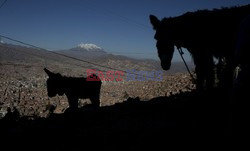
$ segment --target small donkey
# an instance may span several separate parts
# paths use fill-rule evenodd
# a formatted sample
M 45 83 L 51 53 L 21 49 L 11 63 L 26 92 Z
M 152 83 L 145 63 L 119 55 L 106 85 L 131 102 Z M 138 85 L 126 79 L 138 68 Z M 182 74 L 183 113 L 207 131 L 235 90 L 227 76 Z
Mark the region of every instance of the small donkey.
M 100 91 L 102 82 L 101 81 L 99 77 L 94 74 L 91 75 L 86 78 L 82 77 L 65 77 L 58 73 L 53 73 L 47 69 L 45 67 L 44 70 L 47 74 L 49 77 L 47 81 L 47 89 L 48 95 L 49 97 L 53 97 L 57 95 L 57 94 L 61 96 L 61 95 L 65 94 L 67 96 L 69 105 L 69 109 L 77 110 L 78 106 L 78 99 L 80 98 L 84 99 L 89 98 L 94 106 L 99 107 L 100 103 Z M 86 79 L 95 79 L 93 80 L 88 80 Z

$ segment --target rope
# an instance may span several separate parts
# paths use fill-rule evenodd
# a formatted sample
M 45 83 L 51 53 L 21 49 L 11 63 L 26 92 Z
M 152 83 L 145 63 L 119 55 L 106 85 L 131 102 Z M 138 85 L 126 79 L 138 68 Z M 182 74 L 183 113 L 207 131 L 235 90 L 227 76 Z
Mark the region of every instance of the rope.
M 127 72 L 127 71 L 115 68 L 110 67 L 103 65 L 102 65 L 88 61 L 81 59 L 80 59 L 66 55 L 59 53 L 51 51 L 48 50 L 34 45 L 14 39 L 6 36 L 4 36 L 0 34 L 0 37 L 16 42 L 17 42 L 24 45 L 29 46 L 33 48 L 35 48 L 39 50 L 42 50 L 48 52 L 52 54 L 57 54 L 55 55 L 61 56 L 72 59 L 72 60 L 76 60 L 77 61 L 82 62 L 96 66 L 98 66 L 104 68 L 113 70 L 122 71 L 122 72 L 134 75 L 139 76 L 141 77 L 142 75 L 131 72 Z M 143 74 L 143 77 L 150 79 L 155 79 L 155 77 L 148 76 L 144 76 Z
M 7 1 L 8 0 L 6 0 L 1 4 L 0 9 L 1 9 Z
M 1 63 L 0 61 L 0 66 L 17 66 L 30 67 L 41 67 L 43 66 L 35 65 L 30 65 L 24 64 L 10 63 Z
M 193 81 L 195 81 L 195 79 L 188 66 L 183 56 L 184 52 L 183 52 L 181 47 L 179 47 L 177 48 L 180 55 L 184 63 L 186 68 L 190 75 Z

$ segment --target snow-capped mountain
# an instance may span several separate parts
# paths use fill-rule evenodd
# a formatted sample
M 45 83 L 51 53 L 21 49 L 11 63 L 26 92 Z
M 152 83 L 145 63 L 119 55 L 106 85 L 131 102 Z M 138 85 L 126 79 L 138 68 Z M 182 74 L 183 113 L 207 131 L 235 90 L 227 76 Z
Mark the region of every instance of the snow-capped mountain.
M 31 48 L 18 45 L 4 44 L 0 44 L 0 63 L 7 63 L 22 64 L 44 66 L 45 62 L 47 67 L 53 66 L 57 68 L 62 68 L 62 70 L 65 66 L 76 68 L 75 63 L 76 62 L 80 64 L 77 60 L 73 60 L 72 58 L 62 57 L 64 56 L 57 55 L 48 51 Z M 156 70 L 162 70 L 161 66 L 159 61 L 155 60 L 143 59 L 136 59 L 125 56 L 119 55 L 115 55 L 105 52 L 104 50 L 100 51 L 89 51 L 85 48 L 81 48 L 77 46 L 71 49 L 58 51 L 56 52 L 72 57 L 90 61 L 90 62 L 113 68 L 115 68 L 123 70 L 132 69 L 149 71 Z M 183 72 L 187 72 L 183 62 L 173 62 L 171 68 L 170 73 Z M 88 63 L 82 63 L 86 67 L 103 70 L 107 70 Z M 187 65 L 193 70 L 194 66 L 190 63 Z M 37 68 L 40 70 L 42 68 Z
M 91 43 L 87 43 L 87 44 L 82 43 L 73 48 L 66 50 L 61 50 L 57 52 L 74 57 L 82 59 L 93 59 L 97 57 L 108 55 L 108 53 L 104 51 L 104 49 L 96 45 Z
M 1 38 L 0 36 L 0 43 L 3 44 L 4 44 L 4 42 Z
M 89 51 L 102 51 L 104 50 L 100 47 L 96 45 L 91 43 L 87 43 L 87 44 L 82 43 L 78 45 L 77 48 L 81 48 Z

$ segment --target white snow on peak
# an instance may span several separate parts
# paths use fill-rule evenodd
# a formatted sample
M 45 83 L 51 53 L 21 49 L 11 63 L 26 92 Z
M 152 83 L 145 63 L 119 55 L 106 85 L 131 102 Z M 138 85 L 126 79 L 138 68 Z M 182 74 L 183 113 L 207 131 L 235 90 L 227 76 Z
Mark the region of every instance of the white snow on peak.
M 1 37 L 0 35 L 0 43 L 2 43 L 3 45 L 4 42 Z
M 91 43 L 87 43 L 87 44 L 82 43 L 77 46 L 80 48 L 81 48 L 85 49 L 89 51 L 96 50 L 94 51 L 102 50 L 102 48 L 96 45 Z

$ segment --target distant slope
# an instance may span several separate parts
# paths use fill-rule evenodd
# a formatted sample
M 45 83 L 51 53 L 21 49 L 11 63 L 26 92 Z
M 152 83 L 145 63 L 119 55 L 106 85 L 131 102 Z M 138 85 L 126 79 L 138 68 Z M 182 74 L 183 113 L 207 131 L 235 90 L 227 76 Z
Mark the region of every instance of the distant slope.
M 63 50 L 57 51 L 59 53 L 71 56 L 76 58 L 83 59 L 88 59 L 86 60 L 95 59 L 97 57 L 108 55 L 109 54 L 104 51 L 105 50 L 100 49 L 102 50 L 96 49 L 89 50 L 79 47 L 74 47 L 76 48 L 72 48 L 67 50 Z
M 54 68 L 59 68 L 72 70 L 77 69 L 83 68 L 85 69 L 90 68 L 102 70 L 109 70 L 109 68 L 105 68 L 94 65 L 69 58 L 52 53 L 48 51 L 15 45 L 5 44 L 0 44 L 0 62 L 3 63 L 29 64 L 40 66 L 44 66 Z M 119 70 L 135 69 L 138 70 L 145 70 L 149 71 L 154 70 L 162 70 L 161 66 L 159 61 L 155 60 L 147 59 L 138 59 L 130 58 L 126 56 L 109 54 L 104 51 L 103 49 L 99 50 L 93 50 L 89 51 L 78 47 L 67 50 L 57 51 L 59 53 L 76 58 L 84 60 Z M 171 68 L 171 70 L 167 73 L 186 72 L 187 70 L 182 62 L 173 62 Z M 190 68 L 193 69 L 193 65 L 189 63 Z
M 46 81 L 48 77 L 43 69 L 45 67 L 55 73 L 59 73 L 65 76 L 78 77 L 87 75 L 87 69 L 97 69 L 97 71 L 118 70 L 124 70 L 133 69 L 138 70 L 133 73 L 139 74 L 137 71 L 147 71 L 158 70 L 163 71 L 160 66 L 160 62 L 155 60 L 141 59 L 143 60 L 132 59 L 125 56 L 118 56 L 110 54 L 104 56 L 100 56 L 90 61 L 81 61 L 53 53 L 48 51 L 7 44 L 1 44 L 0 47 L 0 117 L 5 114 L 8 106 L 16 106 L 22 115 L 38 115 L 45 118 L 48 113 L 46 107 L 52 105 L 57 106 L 55 113 L 61 113 L 68 107 L 67 98 L 64 96 L 59 96 L 51 98 L 47 97 Z M 122 77 L 123 81 L 119 82 L 113 81 L 103 81 L 101 93 L 101 98 L 102 106 L 111 105 L 123 101 L 129 97 L 139 97 L 143 100 L 148 100 L 154 97 L 163 96 L 167 96 L 178 93 L 182 90 L 182 92 L 189 91 L 194 87 L 190 80 L 190 76 L 185 73 L 168 75 L 173 71 L 168 72 L 164 72 L 163 76 L 158 81 L 149 79 L 148 77 L 143 78 L 143 80 L 139 80 L 140 75 L 136 75 L 134 80 L 128 80 L 128 74 L 125 73 Z M 172 69 L 186 72 L 184 65 L 176 69 L 175 66 L 179 64 L 173 64 Z M 100 67 L 96 65 L 90 64 L 90 62 L 104 66 L 109 68 Z M 88 103 L 88 100 L 83 100 L 82 105 Z M 158 76 L 156 72 L 151 72 L 154 73 L 154 77 Z M 106 78 L 106 72 L 102 73 Z
M 161 66 L 159 61 L 151 59 L 137 59 L 122 55 L 115 55 L 105 52 L 105 50 L 95 45 L 94 46 L 98 48 L 89 49 L 79 46 L 66 50 L 61 50 L 56 52 L 73 57 L 80 59 L 86 60 L 100 64 L 106 66 L 113 68 L 116 68 L 122 70 L 132 69 L 141 70 L 162 70 Z M 173 62 L 172 65 L 171 70 L 167 72 L 169 73 L 184 72 L 188 72 L 186 68 L 182 62 Z M 192 71 L 193 67 L 192 63 L 187 63 L 190 67 Z

